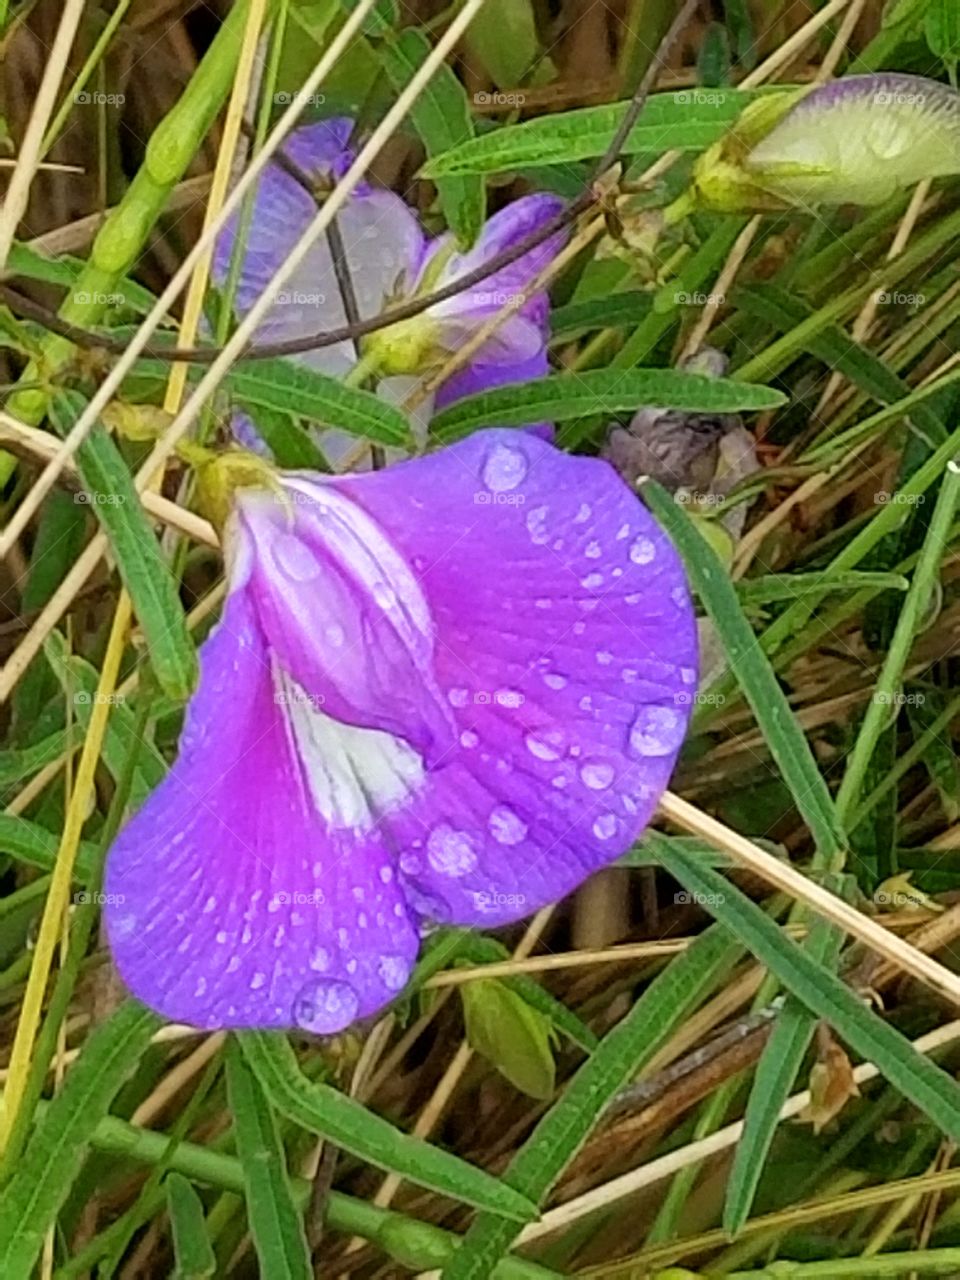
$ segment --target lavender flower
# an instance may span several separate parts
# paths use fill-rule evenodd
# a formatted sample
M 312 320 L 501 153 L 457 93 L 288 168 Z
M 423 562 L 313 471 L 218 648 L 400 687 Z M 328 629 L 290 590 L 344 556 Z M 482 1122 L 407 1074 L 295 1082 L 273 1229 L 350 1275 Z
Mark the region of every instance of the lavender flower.
M 960 95 L 934 80 L 895 73 L 851 76 L 816 88 L 761 97 L 750 106 L 728 135 L 699 158 L 693 177 L 700 202 L 715 208 L 734 210 L 845 204 L 876 205 L 925 179 L 960 173 Z
M 361 184 L 336 218 L 360 317 L 371 319 L 396 304 L 452 282 L 522 240 L 558 214 L 563 202 L 553 195 L 539 194 L 519 199 L 489 219 L 474 248 L 461 254 L 451 233 L 428 239 L 406 203 L 393 192 Z M 555 254 L 565 238 L 562 231 L 482 283 L 413 318 L 370 335 L 361 345 L 365 361 L 381 379 L 382 394 L 398 401 L 412 388 L 412 380 L 435 369 L 509 299 L 524 290 Z M 250 308 L 317 211 L 315 201 L 296 178 L 277 165 L 269 165 L 257 187 L 235 303 L 241 315 Z M 546 336 L 548 299 L 538 292 L 487 341 L 469 366 L 443 383 L 436 396 L 436 408 L 479 390 L 547 374 Z M 327 240 L 322 236 L 280 295 L 257 332 L 257 341 L 285 341 L 348 323 Z M 284 153 L 320 187 L 331 184 L 349 165 L 350 120 L 328 120 L 296 130 L 285 143 Z M 301 358 L 311 367 L 332 376 L 344 376 L 356 365 L 357 352 L 350 342 L 305 353 Z M 228 225 L 215 247 L 214 278 L 221 284 L 226 280 L 237 233 L 237 219 Z M 432 406 L 420 410 L 427 419 Z
M 434 922 L 495 927 L 560 898 L 626 849 L 649 819 L 674 766 L 696 687 L 695 621 L 680 562 L 666 537 L 606 462 L 568 456 L 532 433 L 493 428 L 429 456 L 370 473 L 337 477 L 273 472 L 249 455 L 227 455 L 213 466 L 241 468 L 224 532 L 230 589 L 221 621 L 201 650 L 201 683 L 188 709 L 178 757 L 167 778 L 121 832 L 107 865 L 107 932 L 120 972 L 136 996 L 168 1017 L 204 1027 L 294 1027 L 329 1035 L 382 1008 L 404 987 L 416 957 L 421 929 Z

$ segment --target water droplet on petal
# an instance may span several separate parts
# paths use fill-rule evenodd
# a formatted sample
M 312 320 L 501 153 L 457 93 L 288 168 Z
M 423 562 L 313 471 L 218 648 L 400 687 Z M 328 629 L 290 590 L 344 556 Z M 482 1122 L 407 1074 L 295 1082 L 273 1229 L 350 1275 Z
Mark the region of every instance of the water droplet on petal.
M 391 991 L 399 991 L 405 984 L 410 971 L 410 965 L 404 958 L 398 955 L 382 955 L 378 964 L 378 973 L 385 986 Z
M 555 761 L 561 758 L 565 744 L 563 736 L 559 731 L 551 730 L 547 731 L 535 731 L 527 734 L 525 738 L 527 749 L 537 758 L 544 761 Z
M 528 466 L 526 455 L 521 448 L 498 443 L 491 449 L 484 462 L 482 473 L 483 482 L 492 492 L 505 492 L 515 489 L 526 477 Z
M 592 572 L 584 577 L 581 581 L 581 585 L 586 589 L 596 589 L 603 585 L 603 574 L 596 572 Z
M 619 827 L 618 819 L 612 814 L 603 814 L 595 820 L 592 827 L 592 831 L 596 838 L 604 840 L 612 838 L 616 834 Z
M 477 746 L 479 739 L 478 735 L 473 730 L 467 730 L 460 734 L 460 743 L 466 749 L 471 749 Z
M 586 503 L 580 505 L 574 519 L 574 523 L 580 524 L 589 520 L 592 514 L 592 508 Z
M 679 672 L 682 682 L 688 685 L 693 684 L 696 680 L 696 673 L 693 668 L 685 667 L 681 667 Z
M 385 583 L 381 582 L 376 582 L 372 588 L 372 593 L 375 601 L 382 609 L 392 609 L 397 603 L 397 596 L 395 591 Z
M 301 1029 L 318 1034 L 333 1034 L 344 1029 L 354 1021 L 357 1015 L 359 1004 L 357 993 L 348 983 L 336 980 L 311 980 L 301 988 L 294 1000 L 292 1011 L 293 1020 Z
M 511 808 L 502 805 L 496 807 L 491 813 L 488 820 L 488 827 L 493 837 L 498 843 L 506 845 L 514 845 L 520 843 L 525 837 L 528 830 L 527 826 Z
M 585 556 L 589 559 L 599 559 L 602 553 L 602 547 L 598 541 L 594 540 L 586 545 L 584 552 Z
M 430 864 L 437 873 L 453 876 L 462 876 L 471 872 L 477 865 L 477 856 L 470 838 L 467 833 L 456 830 L 448 824 L 440 824 L 431 833 L 427 842 L 427 853 Z
M 337 648 L 343 646 L 345 635 L 343 628 L 337 624 L 330 624 L 326 626 L 324 633 L 325 638 L 331 646 Z
M 643 757 L 657 757 L 669 755 L 678 749 L 684 736 L 685 726 L 683 717 L 671 707 L 653 705 L 641 709 L 630 730 L 629 743 L 632 752 Z
M 650 539 L 643 537 L 638 537 L 631 546 L 629 554 L 631 561 L 639 565 L 645 565 L 649 563 L 655 558 L 656 552 L 655 544 Z
M 330 957 L 328 952 L 325 948 L 317 946 L 310 957 L 309 964 L 310 968 L 316 972 L 324 972 L 329 968 L 330 962 Z
M 546 518 L 548 510 L 546 506 L 539 506 L 529 511 L 525 522 L 532 541 L 537 545 L 543 545 L 549 540 L 549 534 L 546 528 Z
M 559 691 L 565 688 L 568 682 L 567 677 L 555 672 L 548 672 L 543 675 L 543 681 L 546 686 L 552 690 Z
M 613 781 L 615 774 L 614 768 L 607 761 L 585 761 L 580 769 L 580 777 L 585 786 L 592 790 L 600 791 L 608 788 Z
M 462 707 L 467 704 L 469 697 L 468 690 L 461 688 L 451 688 L 447 694 L 449 702 L 456 707 Z
M 278 571 L 289 580 L 296 582 L 309 581 L 317 576 L 319 568 L 316 558 L 306 544 L 298 537 L 290 533 L 282 533 L 276 539 L 272 548 L 273 558 Z

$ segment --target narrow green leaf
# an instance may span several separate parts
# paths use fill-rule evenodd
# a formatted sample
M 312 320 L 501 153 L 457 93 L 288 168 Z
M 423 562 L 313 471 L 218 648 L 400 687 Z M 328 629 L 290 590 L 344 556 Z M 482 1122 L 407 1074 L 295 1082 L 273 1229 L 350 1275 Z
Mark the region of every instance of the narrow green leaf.
M 751 706 L 771 752 L 791 792 L 793 800 L 810 829 L 822 858 L 829 860 L 839 857 L 845 846 L 845 838 L 828 788 L 774 672 L 741 608 L 734 585 L 722 563 L 691 522 L 685 511 L 662 487 L 651 481 L 642 486 L 642 495 L 679 550 L 695 590 L 716 627 L 731 668 Z
M 728 1181 L 724 1207 L 723 1228 L 732 1235 L 737 1234 L 749 1216 L 767 1157 L 779 1123 L 779 1114 L 793 1088 L 796 1077 L 816 1029 L 816 1021 L 804 1004 L 793 997 L 787 997 L 758 1063 L 744 1115 L 744 1126 Z M 843 942 L 842 932 L 822 919 L 816 919 L 804 944 L 804 949 L 813 960 L 833 970 Z
M 843 374 L 862 390 L 882 404 L 893 404 L 911 393 L 911 387 L 870 351 L 855 340 L 839 325 L 829 324 L 811 337 L 806 348 L 831 369 Z M 770 284 L 738 288 L 731 299 L 738 309 L 771 323 L 783 334 L 815 316 L 813 309 L 785 290 Z M 939 444 L 945 436 L 945 423 L 931 406 L 919 403 L 912 414 L 918 426 L 925 430 Z
M 657 976 L 623 1019 L 605 1036 L 597 1050 L 578 1071 L 557 1103 L 545 1115 L 511 1163 L 505 1176 L 510 1185 L 537 1204 L 542 1201 L 575 1155 L 610 1102 L 715 987 L 721 982 L 741 952 L 741 947 L 715 929 L 709 929 Z M 485 1212 L 469 1230 L 458 1252 L 444 1270 L 444 1280 L 487 1280 L 519 1231 L 519 1227 Z
M 876 1065 L 885 1078 L 929 1117 L 934 1124 L 953 1141 L 960 1141 L 960 1085 L 947 1073 L 916 1051 L 906 1038 L 869 1009 L 843 982 L 788 937 L 762 910 L 719 873 L 699 865 L 696 860 L 677 850 L 663 857 L 663 866 L 690 891 L 702 894 L 710 912 L 813 1013 L 827 1021 L 855 1052 Z
M 190 1181 L 176 1171 L 167 1176 L 164 1183 L 171 1226 L 176 1264 L 174 1280 L 206 1280 L 216 1274 L 216 1258 L 206 1230 L 202 1201 Z
M 653 303 L 653 297 L 649 292 L 638 290 L 627 290 L 570 304 L 550 309 L 551 342 L 569 341 L 588 331 L 607 328 L 614 328 L 638 323 L 650 313 Z
M 491 1212 L 524 1223 L 537 1215 L 527 1199 L 489 1174 L 446 1152 L 405 1134 L 386 1121 L 330 1085 L 310 1081 L 301 1073 L 292 1047 L 283 1035 L 250 1032 L 241 1034 L 239 1043 L 272 1104 L 282 1113 L 305 1128 L 333 1141 L 337 1146 L 382 1169 L 399 1174 L 413 1182 Z
M 957 64 L 960 59 L 960 9 L 955 0 L 932 0 L 925 14 L 924 30 L 927 42 L 931 49 L 944 63 L 955 86 Z
M 951 740 L 931 731 L 938 723 L 948 719 L 948 703 L 942 691 L 938 688 L 911 686 L 907 692 L 905 706 L 915 740 L 924 740 L 923 760 L 936 787 L 948 822 L 954 823 L 960 815 L 960 765 Z
M 801 595 L 823 595 L 840 591 L 857 591 L 868 588 L 904 591 L 909 587 L 909 580 L 896 573 L 863 571 L 834 572 L 826 571 L 777 575 L 772 574 L 753 579 L 742 580 L 736 584 L 736 590 L 742 604 L 755 605 L 795 599 Z
M 464 143 L 429 162 L 423 173 L 432 179 L 443 176 L 491 173 L 531 165 L 556 165 L 603 156 L 623 118 L 629 104 L 620 102 L 553 114 L 491 132 Z M 691 89 L 652 95 L 622 147 L 623 154 L 659 154 L 670 149 L 701 150 L 716 142 L 758 93 L 753 91 Z
M 372 9 L 364 19 L 360 29 L 366 34 L 373 36 L 382 36 L 397 28 L 399 24 L 397 5 L 396 0 L 377 0 Z M 340 0 L 341 7 L 349 13 L 354 11 L 358 6 L 359 0 Z
M 236 1042 L 229 1044 L 226 1055 L 227 1092 L 244 1179 L 248 1218 L 262 1274 L 272 1280 L 311 1280 L 313 1273 L 302 1218 L 295 1205 L 278 1128 L 272 1109 L 254 1074 L 249 1068 Z
M 0 788 L 4 788 L 25 780 L 33 774 L 59 758 L 71 745 L 80 742 L 80 736 L 76 729 L 71 733 L 64 729 L 60 729 L 28 747 L 0 751 Z
M 0 813 L 0 853 L 9 855 L 18 861 L 45 871 L 51 871 L 55 863 L 59 840 L 58 835 L 34 821 L 16 815 Z M 82 884 L 87 880 L 96 858 L 96 845 L 88 841 L 80 841 L 75 867 L 74 878 Z
M 513 89 L 524 82 L 536 62 L 538 74 L 544 71 L 543 63 L 538 61 L 541 47 L 537 32 L 536 16 L 532 0 L 486 0 L 467 30 L 465 41 L 470 51 L 482 64 L 499 89 Z M 520 92 L 517 104 L 522 105 L 524 96 Z M 549 75 L 551 70 L 549 66 L 545 69 Z
M 787 397 L 773 388 L 665 369 L 609 370 L 604 369 L 575 374 L 558 374 L 465 397 L 439 412 L 432 420 L 431 429 L 440 440 L 451 440 L 481 426 L 512 426 L 544 420 L 562 421 L 591 414 L 622 412 L 643 406 L 672 408 L 689 412 L 724 413 L 770 409 L 784 405 Z
M 75 1064 L 69 1069 L 63 1087 L 46 1109 L 33 1132 L 0 1201 L 0 1274 L 7 1280 L 30 1280 L 45 1237 L 77 1177 L 98 1124 L 104 1119 L 117 1092 L 136 1067 L 161 1021 L 151 1012 L 129 999 L 92 1032 Z
M 150 521 L 145 512 L 127 466 L 109 434 L 98 424 L 77 451 L 77 461 L 88 499 L 110 542 L 122 580 L 131 598 L 139 624 L 143 631 L 158 684 L 171 698 L 184 702 L 194 687 L 197 674 L 196 655 L 175 579 L 164 559 Z M 55 396 L 50 412 L 61 434 L 65 435 L 84 407 L 81 397 L 65 393 Z
M 474 137 L 473 120 L 464 88 L 449 64 L 443 62 L 410 110 L 411 120 L 424 145 L 428 158 L 437 155 Z M 462 248 L 467 248 L 474 243 L 483 224 L 486 208 L 485 181 L 479 176 L 437 178 L 436 183 L 441 209 Z M 431 51 L 430 42 L 423 33 L 412 27 L 407 27 L 394 39 L 385 42 L 379 51 L 383 64 L 397 94 L 405 89 Z

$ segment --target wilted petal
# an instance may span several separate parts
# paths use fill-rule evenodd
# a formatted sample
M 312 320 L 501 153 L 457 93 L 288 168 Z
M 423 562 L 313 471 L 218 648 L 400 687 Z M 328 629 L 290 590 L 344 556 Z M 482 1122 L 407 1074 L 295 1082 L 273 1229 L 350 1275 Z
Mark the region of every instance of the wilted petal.
M 564 895 L 594 870 L 619 856 L 650 818 L 680 748 L 696 688 L 696 640 L 693 614 L 681 565 L 666 536 L 606 463 L 567 456 L 529 433 L 490 429 L 438 454 L 380 472 L 338 480 L 338 488 L 370 511 L 416 572 L 436 628 L 435 673 L 456 721 L 458 741 L 426 775 L 424 787 L 384 821 L 414 906 L 428 916 L 456 922 L 499 922 L 519 918 Z
M 765 189 L 793 203 L 875 205 L 922 180 L 960 172 L 960 95 L 940 83 L 920 77 L 886 73 L 848 77 L 822 86 L 805 95 L 749 153 L 743 166 Z
M 414 214 L 394 192 L 368 187 L 356 190 L 336 216 L 359 312 L 364 319 L 381 313 L 387 300 L 417 268 L 423 251 L 423 238 Z M 277 165 L 270 164 L 258 182 L 235 302 L 240 315 L 248 311 L 316 214 L 319 207 L 298 181 Z M 325 234 L 320 236 L 256 332 L 257 342 L 286 341 L 344 325 L 347 319 Z M 350 160 L 342 150 L 351 126 L 349 121 L 327 121 L 295 131 L 284 145 L 295 162 L 313 178 L 339 176 Z M 313 367 L 334 376 L 346 372 L 357 361 L 352 343 L 307 352 L 302 359 Z M 235 215 L 217 241 L 213 277 L 221 287 L 227 278 L 239 222 Z
M 222 621 L 203 647 L 201 684 L 189 708 L 177 760 L 167 778 L 122 831 L 107 862 L 108 938 L 122 977 L 136 996 L 169 1018 L 204 1027 L 299 1027 L 324 1034 L 337 1031 L 388 1003 L 405 983 L 416 954 L 418 939 L 366 798 L 375 795 L 384 809 L 402 801 L 418 776 L 414 755 L 382 734 L 329 738 L 329 752 L 320 750 L 332 724 L 302 689 L 279 675 L 259 628 L 249 593 L 241 588 L 229 598 Z M 382 762 L 379 774 L 359 780 L 352 768 L 366 758 Z

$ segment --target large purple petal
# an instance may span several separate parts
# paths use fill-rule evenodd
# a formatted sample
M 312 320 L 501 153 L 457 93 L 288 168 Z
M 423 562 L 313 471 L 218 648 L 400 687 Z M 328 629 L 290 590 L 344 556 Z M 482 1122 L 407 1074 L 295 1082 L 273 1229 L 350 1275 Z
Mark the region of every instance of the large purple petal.
M 437 454 L 380 472 L 338 479 L 335 485 L 371 512 L 417 573 L 436 628 L 435 671 L 457 723 L 458 743 L 427 773 L 424 788 L 383 821 L 414 907 L 430 917 L 460 923 L 498 923 L 518 918 L 570 891 L 592 871 L 619 856 L 649 820 L 672 771 L 696 688 L 696 637 L 693 611 L 680 561 L 664 533 L 606 462 L 568 456 L 526 432 L 490 429 Z
M 247 589 L 230 596 L 221 622 L 203 647 L 201 684 L 189 707 L 178 758 L 166 780 L 122 831 L 107 860 L 108 938 L 122 976 L 135 995 L 169 1018 L 204 1027 L 294 1027 L 330 1034 L 385 1005 L 405 983 L 417 951 L 417 936 L 394 874 L 393 864 L 360 789 L 339 761 L 361 759 L 364 746 L 335 735 L 324 752 L 323 739 L 331 724 L 292 681 L 277 678 Z M 377 780 L 381 792 L 402 799 L 416 772 L 411 751 L 403 759 L 410 773 Z

